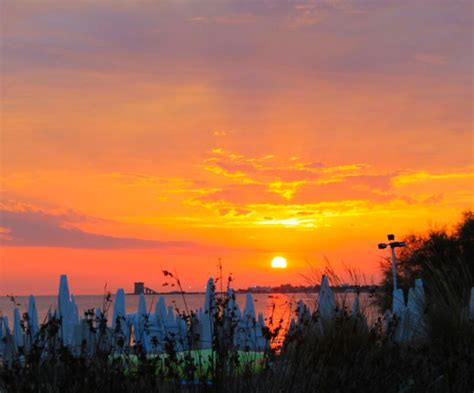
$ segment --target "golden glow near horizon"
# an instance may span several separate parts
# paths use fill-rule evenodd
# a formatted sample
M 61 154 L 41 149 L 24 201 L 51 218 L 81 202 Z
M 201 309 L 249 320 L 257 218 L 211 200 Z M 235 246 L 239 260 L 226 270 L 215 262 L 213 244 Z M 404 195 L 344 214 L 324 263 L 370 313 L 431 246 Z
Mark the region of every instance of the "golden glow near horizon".
M 287 261 L 284 257 L 278 256 L 277 256 L 273 258 L 271 262 L 271 267 L 275 269 L 283 269 L 287 268 Z
M 312 1 L 262 3 L 221 1 L 218 8 L 206 2 L 196 9 L 185 2 L 37 2 L 23 0 L 2 3 L 2 57 L 0 203 L 0 293 L 27 294 L 33 286 L 37 293 L 56 293 L 58 275 L 68 273 L 77 293 L 101 293 L 104 285 L 131 289 L 134 281 L 145 281 L 150 288 L 162 287 L 162 270 L 176 271 L 185 287 L 201 288 L 210 275 L 217 277 L 216 261 L 222 257 L 223 274 L 233 273 L 236 287 L 281 284 L 281 272 L 268 268 L 276 249 L 291 262 L 284 281 L 298 285 L 310 267 L 321 268 L 327 258 L 340 276 L 347 265 L 361 270 L 370 282 L 380 280 L 378 243 L 388 232 L 403 235 L 457 222 L 463 209 L 473 208 L 472 111 L 472 66 L 470 3 L 427 7 L 424 1 L 396 2 L 325 2 L 323 7 Z

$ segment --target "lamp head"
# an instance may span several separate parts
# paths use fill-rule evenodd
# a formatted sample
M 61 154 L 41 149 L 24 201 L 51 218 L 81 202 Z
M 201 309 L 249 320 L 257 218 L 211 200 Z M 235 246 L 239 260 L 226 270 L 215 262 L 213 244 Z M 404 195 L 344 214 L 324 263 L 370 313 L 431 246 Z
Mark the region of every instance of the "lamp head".
M 391 248 L 402 247 L 404 247 L 406 245 L 405 242 L 391 242 L 390 244 Z

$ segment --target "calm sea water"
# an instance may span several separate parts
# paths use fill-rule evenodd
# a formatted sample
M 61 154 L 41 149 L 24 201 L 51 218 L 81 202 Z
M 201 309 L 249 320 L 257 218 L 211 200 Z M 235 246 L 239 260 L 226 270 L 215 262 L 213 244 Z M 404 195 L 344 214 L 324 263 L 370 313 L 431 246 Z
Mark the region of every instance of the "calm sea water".
M 317 294 L 294 293 L 296 294 L 253 294 L 256 312 L 262 312 L 267 319 L 272 317 L 276 324 L 282 318 L 285 326 L 295 314 L 296 304 L 301 298 L 313 311 L 317 301 Z M 18 306 L 22 314 L 27 311 L 28 297 L 20 296 L 15 298 L 15 303 L 11 301 L 9 297 L 3 296 L 0 300 L 0 315 L 7 315 L 10 321 L 10 326 L 13 319 L 13 309 Z M 81 317 L 85 311 L 92 308 L 102 308 L 104 303 L 104 297 L 100 295 L 78 295 L 76 301 Z M 45 320 L 49 309 L 54 310 L 57 304 L 57 296 L 36 296 L 36 302 L 40 321 Z M 360 294 L 362 307 L 370 323 L 375 319 L 378 311 L 366 294 Z M 189 310 L 196 310 L 204 306 L 204 294 L 186 294 L 185 298 Z M 167 306 L 171 305 L 180 310 L 186 310 L 182 295 L 164 295 Z M 126 295 L 126 313 L 133 313 L 137 311 L 139 295 Z M 153 312 L 160 295 L 145 295 L 148 309 Z M 345 301 L 349 310 L 356 295 L 352 293 L 336 295 L 340 301 Z M 236 294 L 236 300 L 242 310 L 244 309 L 246 294 Z M 109 311 L 109 322 L 112 318 L 114 296 Z

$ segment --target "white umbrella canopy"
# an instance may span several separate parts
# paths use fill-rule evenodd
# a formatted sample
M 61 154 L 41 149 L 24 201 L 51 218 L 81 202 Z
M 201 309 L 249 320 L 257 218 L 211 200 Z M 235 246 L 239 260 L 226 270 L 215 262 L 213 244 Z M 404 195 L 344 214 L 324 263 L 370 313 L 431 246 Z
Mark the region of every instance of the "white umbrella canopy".
M 71 301 L 70 305 L 71 311 L 71 321 L 73 324 L 74 325 L 79 324 L 80 319 L 79 318 L 79 313 L 77 305 L 75 299 L 75 297 L 72 293 L 71 296 Z
M 329 278 L 325 275 L 323 275 L 321 280 L 320 293 L 319 292 L 318 308 L 319 314 L 322 320 L 328 321 L 333 319 L 336 306 L 336 302 L 334 294 L 329 284 Z
M 256 314 L 254 301 L 253 297 L 251 293 L 247 293 L 246 297 L 246 301 L 245 305 L 243 319 L 244 317 L 245 321 L 252 320 L 256 320 Z
M 393 291 L 393 295 L 392 312 L 393 314 L 398 316 L 399 317 L 404 313 L 406 306 L 405 308 L 405 303 L 403 291 L 401 288 L 400 288 Z
M 38 315 L 35 296 L 31 295 L 30 294 L 28 301 L 28 326 L 32 335 L 35 336 L 39 331 Z
M 411 313 L 419 317 L 421 317 L 424 311 L 425 303 L 425 296 L 422 279 L 415 279 L 415 287 L 409 289 L 409 292 L 407 306 Z
M 61 319 L 61 328 L 63 342 L 67 345 L 72 343 L 73 330 L 74 322 L 74 311 L 73 306 L 71 302 L 71 298 L 69 288 L 67 275 L 61 275 L 60 280 L 58 296 L 58 307 L 59 315 Z
M 126 317 L 125 294 L 123 289 L 119 288 L 116 293 L 113 312 L 112 327 L 114 330 L 118 319 L 122 321 Z M 121 322 L 121 325 L 122 331 L 125 326 L 125 323 Z
M 9 330 L 8 317 L 6 316 L 0 316 L 0 354 L 1 356 L 4 352 L 5 346 L 5 342 L 9 333 L 10 335 Z
M 215 294 L 214 281 L 212 277 L 210 277 L 207 282 L 205 298 L 204 311 L 200 319 L 201 325 L 201 332 L 200 336 L 201 346 L 202 349 L 210 348 L 212 344 L 212 333 L 213 315 L 215 311 L 216 303 Z
M 13 327 L 14 331 L 14 341 L 16 346 L 19 347 L 23 347 L 24 345 L 24 341 L 23 330 L 21 326 L 21 320 L 20 313 L 18 308 L 14 308 L 14 323 Z
M 155 319 L 160 322 L 158 323 L 164 324 L 168 316 L 166 304 L 164 296 L 160 296 L 160 297 L 155 307 Z
M 147 315 L 146 302 L 145 298 L 143 293 L 141 293 L 139 299 L 137 312 L 135 315 L 135 337 L 137 342 L 144 343 L 144 339 L 145 321 Z

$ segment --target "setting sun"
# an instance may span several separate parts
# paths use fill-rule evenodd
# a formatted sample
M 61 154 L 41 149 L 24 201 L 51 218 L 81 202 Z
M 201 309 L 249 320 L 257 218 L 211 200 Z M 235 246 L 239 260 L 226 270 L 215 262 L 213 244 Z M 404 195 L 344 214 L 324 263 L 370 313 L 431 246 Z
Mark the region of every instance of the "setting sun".
M 287 267 L 287 263 L 286 259 L 280 256 L 274 257 L 271 263 L 271 267 L 274 268 L 284 269 Z

